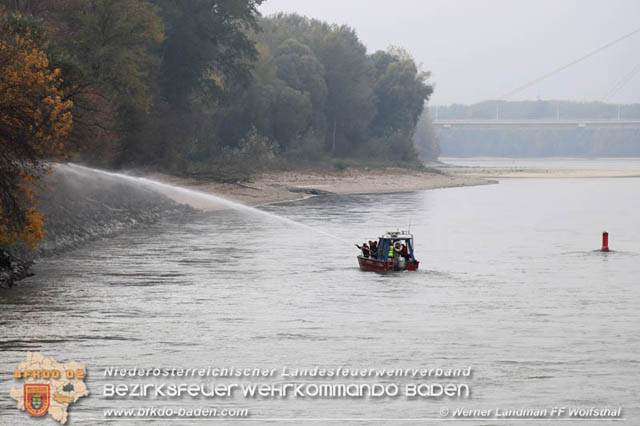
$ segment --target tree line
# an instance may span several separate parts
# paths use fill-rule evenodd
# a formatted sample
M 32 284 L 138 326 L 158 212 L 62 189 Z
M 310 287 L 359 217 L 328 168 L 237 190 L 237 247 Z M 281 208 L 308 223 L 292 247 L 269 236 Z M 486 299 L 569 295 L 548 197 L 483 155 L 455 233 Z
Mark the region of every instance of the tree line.
M 421 72 L 407 51 L 395 47 L 369 54 L 353 29 L 287 13 L 263 18 L 256 9 L 264 0 L 0 0 L 0 246 L 18 240 L 33 244 L 42 238 L 42 217 L 36 210 L 33 185 L 47 172 L 51 159 L 64 158 L 108 168 L 150 167 L 175 173 L 206 174 L 219 179 L 239 179 L 268 167 L 349 158 L 414 163 L 418 152 L 425 158 L 438 150 L 428 128 L 415 128 L 432 91 L 428 72 Z

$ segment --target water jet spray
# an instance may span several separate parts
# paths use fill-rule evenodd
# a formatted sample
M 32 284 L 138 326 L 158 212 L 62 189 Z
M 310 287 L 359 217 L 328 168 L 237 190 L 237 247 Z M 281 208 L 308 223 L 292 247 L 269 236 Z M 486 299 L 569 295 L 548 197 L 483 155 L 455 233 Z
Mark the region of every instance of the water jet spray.
M 242 211 L 282 222 L 288 224 L 304 228 L 316 233 L 340 241 L 345 242 L 347 241 L 327 232 L 293 220 L 262 210 L 239 203 L 220 196 L 204 192 L 166 183 L 143 177 L 133 176 L 121 173 L 111 172 L 79 165 L 72 163 L 65 164 L 70 170 L 78 173 L 82 172 L 99 174 L 129 181 L 150 188 L 154 188 L 162 193 L 171 192 L 197 198 L 230 208 L 238 211 Z M 62 165 L 56 165 L 56 167 L 65 167 Z

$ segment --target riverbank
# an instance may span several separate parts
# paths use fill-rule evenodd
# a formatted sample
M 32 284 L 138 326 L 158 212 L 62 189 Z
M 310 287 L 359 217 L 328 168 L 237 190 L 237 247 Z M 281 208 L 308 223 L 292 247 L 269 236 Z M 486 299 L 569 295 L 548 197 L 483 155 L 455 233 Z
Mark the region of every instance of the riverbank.
M 599 158 L 593 159 L 553 157 L 549 158 L 510 158 L 492 157 L 460 158 L 448 157 L 441 159 L 443 163 L 437 167 L 444 172 L 462 176 L 480 178 L 607 178 L 640 177 L 640 158 Z
M 496 182 L 485 178 L 447 174 L 433 169 L 371 168 L 351 168 L 341 171 L 293 171 L 264 173 L 247 182 L 221 183 L 203 179 L 191 179 L 159 173 L 146 173 L 143 177 L 175 186 L 160 185 L 83 168 L 58 165 L 44 181 L 48 190 L 39 197 L 40 209 L 45 215 L 45 239 L 39 244 L 36 253 L 16 247 L 0 256 L 0 286 L 9 287 L 19 280 L 29 275 L 28 269 L 34 259 L 59 253 L 79 246 L 93 240 L 118 234 L 136 225 L 152 223 L 169 215 L 190 213 L 192 209 L 213 210 L 228 208 L 217 196 L 248 206 L 255 206 L 303 199 L 314 195 L 407 192 L 430 189 L 488 184 Z M 212 195 L 208 197 L 188 191 L 193 190 Z
M 0 288 L 13 287 L 14 283 L 20 280 L 32 275 L 29 270 L 33 263 L 32 261 L 27 261 L 16 256 L 3 249 L 0 249 Z
M 370 169 L 351 168 L 343 171 L 322 172 L 318 171 L 293 171 L 264 173 L 248 182 L 236 183 L 221 183 L 198 179 L 183 178 L 160 173 L 149 173 L 146 177 L 158 181 L 206 193 L 214 194 L 250 206 L 254 206 L 303 199 L 313 195 L 328 194 L 352 194 L 408 192 L 431 189 L 489 184 L 495 181 L 481 177 L 444 173 L 437 171 L 394 168 Z M 189 204 L 193 207 L 208 210 L 222 207 L 205 200 L 200 200 L 187 194 L 168 191 L 164 194 L 176 201 Z
M 38 243 L 35 250 L 29 250 L 24 244 L 18 243 L 0 249 L 0 287 L 11 287 L 13 283 L 29 275 L 29 268 L 35 259 L 57 254 L 78 247 L 91 241 L 118 234 L 138 225 L 150 224 L 170 215 L 183 215 L 195 211 L 186 205 L 181 205 L 152 189 L 128 180 L 89 169 L 73 168 L 67 165 L 58 164 L 42 181 L 42 189 L 38 194 L 38 210 L 44 215 L 43 240 Z

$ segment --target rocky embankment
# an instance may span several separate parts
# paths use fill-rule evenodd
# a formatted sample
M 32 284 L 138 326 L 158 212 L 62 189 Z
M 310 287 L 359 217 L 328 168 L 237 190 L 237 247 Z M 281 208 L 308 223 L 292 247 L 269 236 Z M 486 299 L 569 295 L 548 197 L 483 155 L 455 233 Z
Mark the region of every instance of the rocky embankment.
M 0 251 L 0 287 L 8 287 L 29 274 L 29 267 L 34 259 L 77 247 L 95 239 L 114 235 L 134 226 L 152 223 L 164 217 L 194 211 L 191 207 L 179 204 L 165 196 L 143 185 L 117 177 L 62 165 L 58 165 L 44 180 L 45 187 L 41 192 L 39 209 L 45 216 L 45 238 L 38 246 L 37 251 L 29 251 L 25 248 L 16 246 Z
M 20 258 L 3 249 L 0 249 L 0 288 L 7 287 L 12 287 L 15 282 L 27 277 L 31 275 L 29 268 L 32 264 L 32 262 Z

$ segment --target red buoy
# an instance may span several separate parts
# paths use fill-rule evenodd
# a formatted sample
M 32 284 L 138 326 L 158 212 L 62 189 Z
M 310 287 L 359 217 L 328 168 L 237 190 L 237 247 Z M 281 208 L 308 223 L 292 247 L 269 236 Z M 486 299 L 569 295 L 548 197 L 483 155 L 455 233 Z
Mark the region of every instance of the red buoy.
M 603 252 L 607 252 L 609 251 L 608 242 L 608 232 L 604 231 L 602 235 L 602 246 L 601 251 Z

